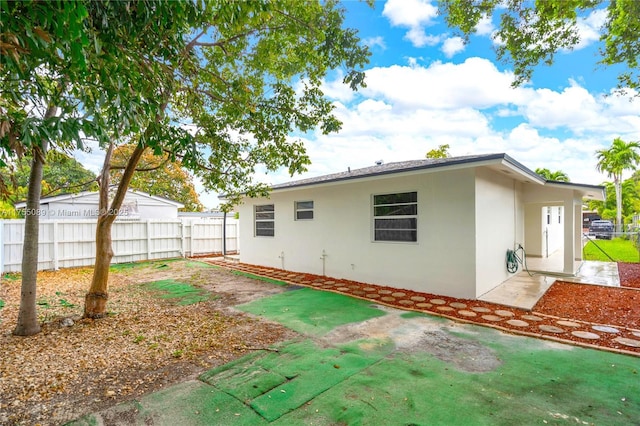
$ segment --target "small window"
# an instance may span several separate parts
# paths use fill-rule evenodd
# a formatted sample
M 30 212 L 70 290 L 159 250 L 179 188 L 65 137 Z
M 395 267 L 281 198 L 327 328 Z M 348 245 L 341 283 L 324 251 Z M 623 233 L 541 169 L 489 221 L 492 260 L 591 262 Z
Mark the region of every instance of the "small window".
M 255 236 L 268 236 L 273 237 L 275 229 L 275 213 L 274 204 L 270 204 L 266 205 L 259 205 L 254 207 L 255 229 Z
M 384 241 L 417 242 L 417 192 L 402 193 L 377 195 L 373 195 L 374 237 L 374 241 Z
M 295 201 L 295 220 L 312 220 L 314 217 L 314 201 Z
M 559 207 L 558 210 L 558 224 L 561 224 L 562 222 L 562 207 Z
M 546 221 L 547 225 L 550 225 L 551 223 L 551 207 L 547 207 L 546 210 L 547 210 L 546 217 Z

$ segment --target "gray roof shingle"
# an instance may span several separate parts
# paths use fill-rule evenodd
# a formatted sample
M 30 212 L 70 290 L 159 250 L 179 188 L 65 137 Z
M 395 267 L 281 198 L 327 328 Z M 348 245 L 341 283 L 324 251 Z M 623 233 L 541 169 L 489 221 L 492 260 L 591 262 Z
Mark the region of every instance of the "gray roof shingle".
M 541 178 L 534 172 L 512 159 L 504 153 L 498 154 L 472 155 L 435 159 L 425 159 L 394 162 L 341 172 L 310 178 L 278 184 L 272 186 L 273 190 L 305 186 L 354 179 L 419 170 L 465 164 L 470 164 L 484 161 L 497 160 L 505 160 L 533 177 Z

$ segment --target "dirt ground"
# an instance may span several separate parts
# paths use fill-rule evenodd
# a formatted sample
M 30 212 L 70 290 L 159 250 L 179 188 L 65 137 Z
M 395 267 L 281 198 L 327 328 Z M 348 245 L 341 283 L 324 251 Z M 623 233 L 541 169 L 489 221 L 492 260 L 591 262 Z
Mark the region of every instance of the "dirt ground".
M 16 323 L 19 304 L 20 276 L 6 274 L 0 285 L 0 299 L 5 304 L 0 311 L 0 424 L 28 424 L 57 425 L 126 400 L 138 397 L 194 377 L 206 370 L 277 342 L 295 337 L 295 333 L 278 324 L 254 318 L 234 310 L 233 306 L 270 294 L 285 291 L 287 287 L 262 284 L 258 281 L 198 262 L 180 260 L 118 266 L 110 274 L 108 317 L 95 321 L 81 318 L 84 296 L 89 286 L 92 270 L 84 268 L 40 273 L 38 279 L 38 310 L 43 332 L 31 337 L 18 337 L 11 334 Z M 206 290 L 208 300 L 182 306 L 177 300 L 163 298 L 143 284 L 163 280 L 173 280 Z
M 20 277 L 5 274 L 0 285 L 0 300 L 5 304 L 0 310 L 0 424 L 31 424 L 56 425 L 165 388 L 171 385 L 193 379 L 203 372 L 246 354 L 298 336 L 295 332 L 281 325 L 235 310 L 234 306 L 266 296 L 298 288 L 297 286 L 267 285 L 255 279 L 201 262 L 177 260 L 114 266 L 110 276 L 109 317 L 97 321 L 81 319 L 83 300 L 91 279 L 92 269 L 74 269 L 40 273 L 38 281 L 38 311 L 43 328 L 40 334 L 28 338 L 12 336 L 11 332 L 16 322 L 19 303 Z M 427 352 L 443 361 L 452 363 L 462 371 L 478 373 L 494 370 L 503 362 L 492 350 L 442 330 L 442 325 L 426 318 L 404 321 L 401 317 L 405 311 L 377 305 L 386 315 L 339 326 L 321 338 L 328 345 L 351 342 L 358 339 L 391 338 L 397 350 L 404 353 Z M 179 299 L 169 299 L 146 283 L 166 282 L 186 283 L 202 291 L 204 299 L 195 304 L 181 304 Z M 558 282 L 546 300 L 548 311 L 575 304 L 576 292 Z M 561 289 L 570 289 L 569 293 L 557 293 Z M 636 276 L 628 270 L 627 279 Z M 605 294 L 594 300 L 608 299 Z

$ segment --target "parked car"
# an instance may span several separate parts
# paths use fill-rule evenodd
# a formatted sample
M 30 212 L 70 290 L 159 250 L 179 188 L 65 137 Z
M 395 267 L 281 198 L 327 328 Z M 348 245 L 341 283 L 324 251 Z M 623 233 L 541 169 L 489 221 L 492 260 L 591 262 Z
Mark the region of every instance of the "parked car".
M 598 239 L 598 238 L 605 239 L 611 239 L 613 235 L 614 230 L 614 226 L 612 222 L 608 220 L 595 220 L 590 223 L 589 230 L 589 235 L 594 236 Z

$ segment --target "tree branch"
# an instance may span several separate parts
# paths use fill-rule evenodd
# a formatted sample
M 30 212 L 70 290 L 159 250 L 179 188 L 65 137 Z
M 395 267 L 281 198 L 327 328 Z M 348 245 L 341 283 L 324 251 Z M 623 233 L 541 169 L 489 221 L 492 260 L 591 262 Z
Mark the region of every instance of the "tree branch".
M 57 191 L 64 189 L 69 189 L 87 186 L 92 183 L 98 181 L 97 177 L 90 180 L 83 182 L 79 184 L 67 186 L 61 186 L 57 188 L 51 190 L 43 195 L 43 197 L 49 196 L 51 194 Z

